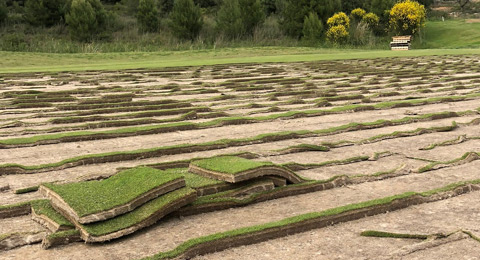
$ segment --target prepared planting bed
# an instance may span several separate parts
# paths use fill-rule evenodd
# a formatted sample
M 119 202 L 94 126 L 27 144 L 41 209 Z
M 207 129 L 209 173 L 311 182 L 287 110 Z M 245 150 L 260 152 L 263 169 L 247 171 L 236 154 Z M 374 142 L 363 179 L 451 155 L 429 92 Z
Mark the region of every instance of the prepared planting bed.
M 478 256 L 480 210 L 477 205 L 480 194 L 480 66 L 479 56 L 434 56 L 424 57 L 267 64 L 238 64 L 144 70 L 11 74 L 0 75 L 0 259 L 140 259 L 145 258 L 254 259 L 416 259 L 434 256 L 438 259 L 455 256 Z

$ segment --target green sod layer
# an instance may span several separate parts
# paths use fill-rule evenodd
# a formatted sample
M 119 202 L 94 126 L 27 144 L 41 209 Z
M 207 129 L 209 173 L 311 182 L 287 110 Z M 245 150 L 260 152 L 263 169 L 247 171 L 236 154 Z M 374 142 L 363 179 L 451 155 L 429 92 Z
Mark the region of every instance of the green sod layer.
M 377 237 L 394 238 L 413 239 L 426 239 L 430 236 L 426 235 L 416 234 L 410 234 L 396 233 L 377 231 L 372 230 L 369 230 L 361 232 L 360 236 L 373 237 Z
M 425 166 L 420 168 L 418 171 L 421 173 L 432 170 L 435 166 L 440 165 L 447 165 L 456 163 L 466 159 L 470 156 L 480 156 L 480 152 L 467 152 L 461 157 L 448 161 L 442 162 L 438 162 L 436 161 L 429 164 Z
M 195 174 L 188 172 L 188 168 L 174 168 L 170 169 L 166 169 L 164 173 L 179 175 L 183 176 L 185 178 L 186 186 L 192 188 L 199 188 L 208 186 L 213 185 L 225 183 L 225 182 L 200 176 L 200 175 Z
M 40 186 L 32 186 L 30 187 L 24 188 L 15 190 L 15 194 L 21 194 L 33 192 L 38 191 L 39 187 Z
M 191 164 L 204 169 L 217 172 L 225 173 L 234 175 L 243 172 L 265 166 L 274 166 L 274 164 L 270 162 L 262 162 L 254 161 L 246 159 L 240 157 L 230 156 L 220 156 L 196 161 L 192 161 Z
M 146 167 L 139 167 L 123 171 L 107 179 L 99 181 L 92 181 L 63 184 L 54 184 L 48 183 L 43 185 L 56 193 L 76 212 L 79 217 L 108 210 L 127 203 L 141 195 L 159 186 L 171 181 L 182 178 L 181 175 L 172 173 L 168 174 L 160 170 Z
M 38 200 L 33 202 L 30 204 L 37 215 L 43 215 L 61 226 L 64 226 L 73 227 L 75 226 L 62 215 L 55 210 L 52 206 L 49 200 Z
M 74 229 L 70 229 L 72 230 L 61 231 L 53 233 L 47 236 L 49 238 L 47 239 L 52 239 L 68 237 L 73 236 L 79 235 L 79 231 Z
M 184 197 L 189 196 L 196 193 L 195 189 L 187 188 L 184 188 L 168 193 L 146 203 L 133 211 L 124 214 L 111 219 L 106 220 L 101 222 L 92 223 L 92 224 L 81 225 L 81 227 L 87 231 L 91 235 L 96 236 L 100 236 L 108 234 L 124 229 L 128 228 L 137 224 L 146 219 L 157 212 L 161 210 L 169 204 L 174 202 Z

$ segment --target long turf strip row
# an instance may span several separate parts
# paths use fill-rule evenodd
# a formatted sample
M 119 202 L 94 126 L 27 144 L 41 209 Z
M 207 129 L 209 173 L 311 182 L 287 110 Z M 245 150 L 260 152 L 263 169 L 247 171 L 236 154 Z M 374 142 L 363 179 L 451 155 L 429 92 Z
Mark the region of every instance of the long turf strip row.
M 330 135 L 347 132 L 354 131 L 379 128 L 389 126 L 402 125 L 422 121 L 427 121 L 453 117 L 459 116 L 457 113 L 447 112 L 443 112 L 411 117 L 405 117 L 400 119 L 390 120 L 380 120 L 364 123 L 350 123 L 345 125 L 314 131 L 304 130 L 262 134 L 250 138 L 234 139 L 224 139 L 210 142 L 194 144 L 184 144 L 123 152 L 116 152 L 86 155 L 71 158 L 54 163 L 28 166 L 17 164 L 6 164 L 0 165 L 0 175 L 11 174 L 18 174 L 42 172 L 56 169 L 57 170 L 83 165 L 118 161 L 133 160 L 140 158 L 147 158 L 184 153 L 221 149 L 231 147 L 272 142 L 277 141 L 309 137 Z
M 408 192 L 393 196 L 347 205 L 318 212 L 313 212 L 284 219 L 279 221 L 254 226 L 246 227 L 201 237 L 188 240 L 173 250 L 156 254 L 150 257 L 144 258 L 146 260 L 161 259 L 184 258 L 188 259 L 197 256 L 224 250 L 233 247 L 252 244 L 314 229 L 321 228 L 331 225 L 356 220 L 366 217 L 402 209 L 410 206 L 442 200 L 470 192 L 480 190 L 480 180 L 475 180 L 471 181 L 451 184 L 441 188 L 419 193 L 417 192 Z
M 421 173 L 441 168 L 452 166 L 454 166 L 467 163 L 480 159 L 480 152 L 467 152 L 462 156 L 458 158 L 448 161 L 442 162 L 440 161 L 432 162 L 425 166 L 417 170 Z
M 47 135 L 41 135 L 25 138 L 16 138 L 0 140 L 0 148 L 6 149 L 11 148 L 49 144 L 63 142 L 70 142 L 106 139 L 142 135 L 162 133 L 176 131 L 211 128 L 234 124 L 246 124 L 271 121 L 278 119 L 306 117 L 314 117 L 329 114 L 341 113 L 351 111 L 360 111 L 365 109 L 369 109 L 373 106 L 366 105 L 348 105 L 346 106 L 338 107 L 327 110 L 292 111 L 284 113 L 257 117 L 237 117 L 223 118 L 201 123 L 191 123 L 183 122 L 159 125 L 125 128 L 113 130 L 97 132 L 92 132 L 86 131 Z M 415 99 L 404 101 L 378 103 L 374 105 L 373 109 L 388 109 L 400 106 L 399 104 L 412 106 L 417 105 L 423 105 L 433 103 L 462 101 L 467 99 L 480 97 L 479 93 L 462 96 L 440 97 L 425 99 Z

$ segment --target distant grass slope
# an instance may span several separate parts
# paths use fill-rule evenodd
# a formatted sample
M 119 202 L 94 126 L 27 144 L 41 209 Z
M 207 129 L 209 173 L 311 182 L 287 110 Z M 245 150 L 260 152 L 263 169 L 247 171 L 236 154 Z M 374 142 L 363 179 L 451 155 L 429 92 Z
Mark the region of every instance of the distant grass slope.
M 480 23 L 469 23 L 464 20 L 446 20 L 445 22 L 439 21 L 429 21 L 426 25 L 424 38 L 422 44 L 418 44 L 418 48 L 439 49 L 446 48 L 450 49 L 467 48 L 480 48 Z

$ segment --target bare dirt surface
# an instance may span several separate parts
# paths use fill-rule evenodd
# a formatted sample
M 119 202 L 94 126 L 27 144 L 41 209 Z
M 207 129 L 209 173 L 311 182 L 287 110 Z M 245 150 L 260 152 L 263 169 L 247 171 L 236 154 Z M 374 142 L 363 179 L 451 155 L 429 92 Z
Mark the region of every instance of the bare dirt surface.
M 413 239 L 379 238 L 359 236 L 361 232 L 367 230 L 373 230 L 397 233 L 418 234 L 450 233 L 459 230 L 469 230 L 476 234 L 480 234 L 477 223 L 480 219 L 480 214 L 476 208 L 471 202 L 480 199 L 480 192 L 471 193 L 443 201 L 415 206 L 402 210 L 325 228 L 310 231 L 253 245 L 245 246 L 195 258 L 199 259 L 285 259 L 286 255 L 293 256 L 297 259 L 396 259 L 388 258 L 390 254 L 403 248 L 417 244 L 426 243 L 421 240 Z M 478 259 L 479 253 L 479 242 L 469 238 L 414 252 L 397 259 Z
M 255 153 L 258 161 L 268 161 L 279 164 L 294 163 L 314 166 L 295 172 L 306 178 L 320 181 L 342 175 L 354 178 L 361 176 L 387 176 L 374 181 L 358 183 L 326 190 L 272 200 L 241 207 L 178 218 L 171 217 L 132 235 L 103 244 L 75 243 L 46 250 L 37 244 L 0 252 L 0 259 L 137 259 L 173 249 L 187 240 L 233 229 L 272 222 L 303 214 L 413 191 L 422 192 L 459 182 L 480 179 L 480 160 L 451 163 L 468 152 L 480 153 L 480 84 L 480 62 L 477 56 L 442 56 L 425 58 L 406 58 L 277 64 L 247 64 L 208 66 L 197 68 L 180 68 L 176 71 L 153 71 L 145 70 L 116 72 L 4 75 L 5 88 L 0 96 L 0 141 L 22 137 L 38 137 L 46 128 L 63 127 L 56 134 L 81 134 L 71 128 L 91 123 L 108 123 L 113 116 L 128 115 L 127 121 L 146 119 L 169 120 L 179 118 L 185 114 L 165 115 L 142 115 L 137 113 L 158 111 L 147 106 L 140 106 L 129 112 L 131 102 L 143 100 L 162 101 L 172 100 L 190 103 L 193 108 L 208 107 L 211 111 L 197 114 L 219 113 L 213 118 L 203 118 L 190 115 L 178 121 L 198 123 L 230 117 L 255 117 L 265 121 L 216 126 L 210 128 L 97 140 L 58 143 L 0 150 L 0 165 L 15 163 L 31 166 L 53 163 L 79 156 L 111 152 L 126 152 L 142 149 L 243 138 L 286 131 L 320 130 L 352 123 L 370 123 L 379 120 L 392 120 L 444 112 L 457 112 L 455 116 L 446 118 L 436 117 L 394 125 L 322 135 L 263 142 L 203 151 L 192 151 L 154 157 L 75 166 L 61 170 L 46 169 L 41 173 L 4 175 L 0 166 L 0 183 L 9 185 L 10 189 L 0 193 L 0 206 L 42 198 L 38 192 L 15 194 L 14 190 L 38 185 L 45 182 L 75 182 L 98 176 L 111 176 L 121 168 L 244 152 Z M 395 259 L 394 251 L 400 254 L 426 242 L 421 240 L 362 237 L 359 233 L 367 229 L 391 232 L 421 234 L 448 233 L 463 229 L 480 236 L 480 231 L 477 226 L 480 216 L 475 202 L 480 198 L 480 192 L 476 191 L 465 195 L 320 229 L 199 257 L 200 259 Z M 457 240 L 405 254 L 401 259 L 478 259 L 478 241 L 462 237 Z M 27 216 L 0 219 L 0 234 L 44 230 Z M 329 151 L 310 151 L 283 153 L 276 151 L 300 144 L 331 146 Z M 292 111 L 331 110 L 346 110 L 338 113 L 310 116 L 302 114 L 274 119 L 280 114 Z M 73 102 L 48 101 L 50 107 L 35 107 L 38 100 L 46 95 L 74 97 Z M 48 120 L 63 117 L 86 117 L 101 116 L 101 120 L 55 124 Z M 65 105 L 76 107 L 93 99 L 96 108 L 76 110 L 62 110 Z M 419 169 L 433 163 L 444 163 L 443 167 L 419 174 Z M 129 126 L 104 126 L 90 131 L 120 131 Z M 43 92 L 32 96 L 10 91 L 24 91 L 33 89 Z M 132 94 L 119 100 L 104 101 L 111 95 Z M 364 109 L 344 109 L 354 105 L 377 106 Z M 369 158 L 350 162 L 345 160 L 363 155 Z M 451 127 L 454 120 L 458 127 L 440 131 L 439 127 Z M 392 177 L 387 174 L 399 170 L 402 174 Z M 444 143 L 462 137 L 461 142 Z M 137 127 L 152 126 L 147 122 Z M 431 149 L 423 149 L 434 144 L 438 145 Z M 24 101 L 26 107 L 17 106 Z

